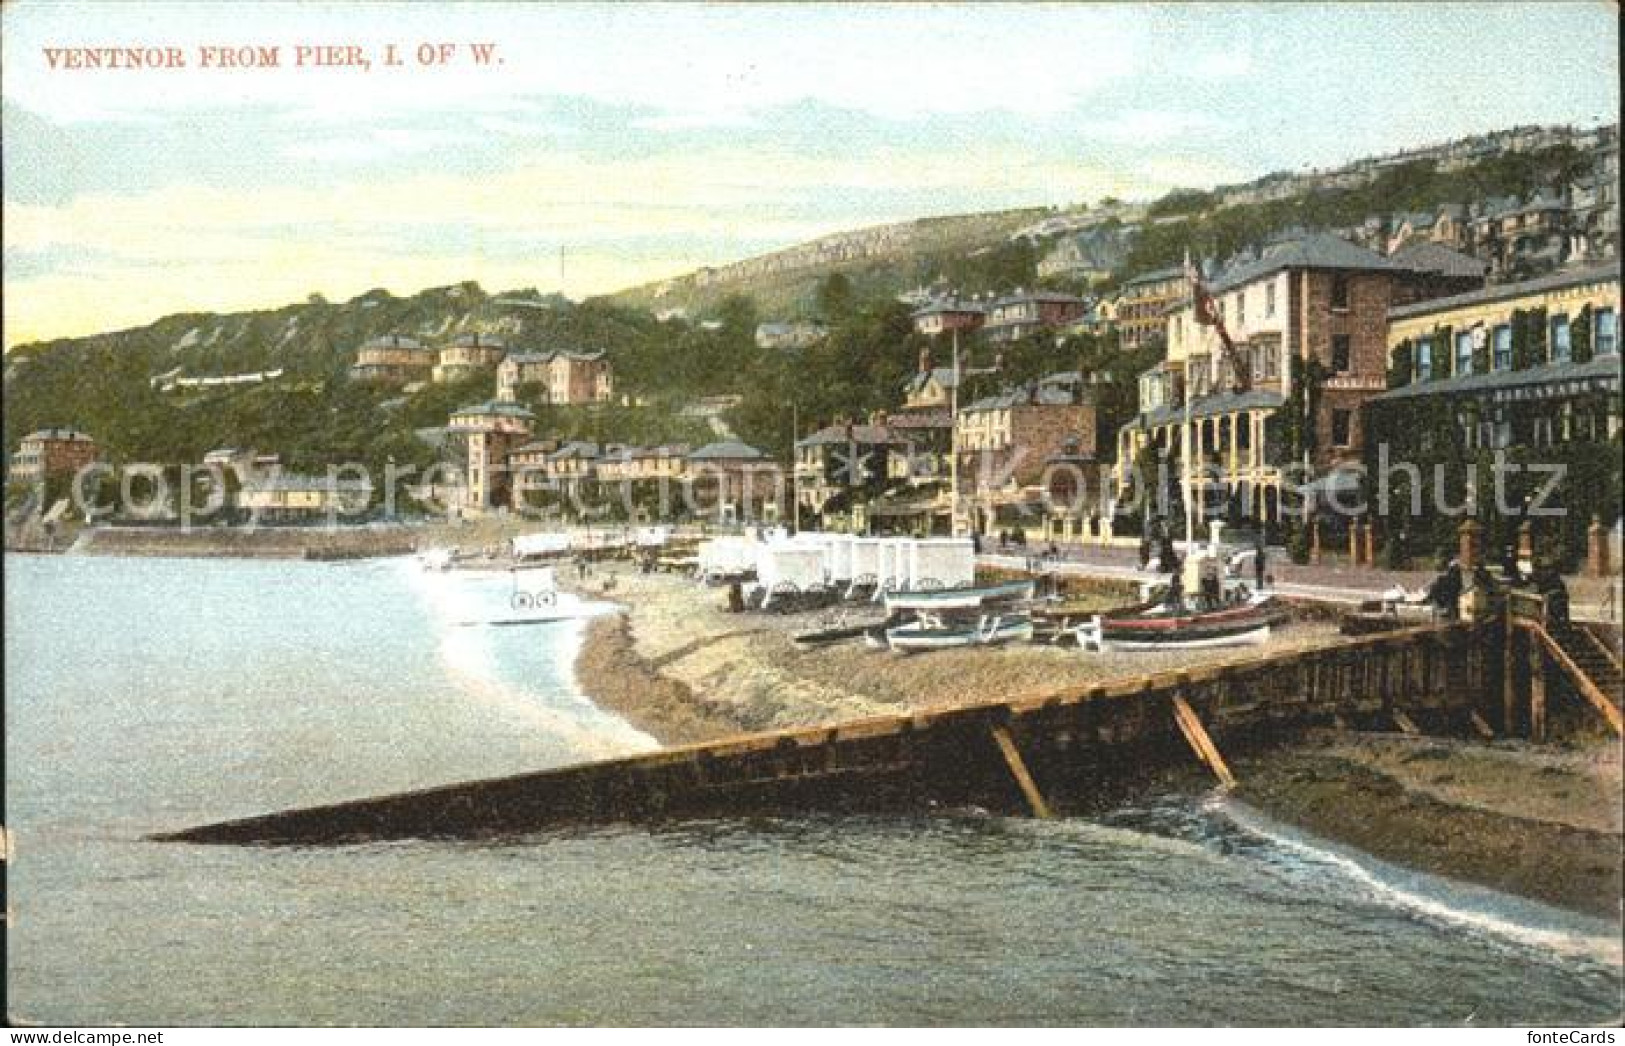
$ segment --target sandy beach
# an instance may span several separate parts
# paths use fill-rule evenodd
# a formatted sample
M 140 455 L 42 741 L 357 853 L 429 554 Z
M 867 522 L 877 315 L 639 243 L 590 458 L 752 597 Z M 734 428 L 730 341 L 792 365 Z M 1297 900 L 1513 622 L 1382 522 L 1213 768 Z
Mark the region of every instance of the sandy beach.
M 841 611 L 784 615 L 728 612 L 726 591 L 672 575 L 637 573 L 625 564 L 608 564 L 579 581 L 571 567 L 559 569 L 560 583 L 621 604 L 622 612 L 592 621 L 576 670 L 587 695 L 670 746 L 747 732 L 807 726 L 1119 680 L 1187 667 L 1257 657 L 1253 649 L 1085 654 L 1074 648 L 1029 644 L 913 655 L 870 650 L 857 640 L 812 650 L 796 645 L 793 634 L 837 623 Z M 1537 746 L 1515 741 L 1479 742 L 1388 734 L 1313 732 L 1291 747 L 1244 755 L 1236 763 L 1239 798 L 1275 818 L 1411 868 L 1472 882 L 1609 918 L 1621 914 L 1621 765 L 1619 744 L 1603 739 Z M 1271 646 L 1276 650 L 1324 642 L 1336 633 L 1331 621 L 1300 620 L 1279 631 Z M 879 616 L 878 608 L 845 611 L 849 623 Z
M 728 613 L 726 589 L 701 587 L 690 579 L 661 574 L 643 575 L 619 565 L 597 568 L 582 590 L 599 596 L 605 579 L 614 578 L 609 596 L 626 608 L 620 616 L 595 621 L 577 673 L 589 695 L 668 743 L 720 737 L 739 732 L 821 725 L 862 717 L 900 713 L 1143 676 L 1150 673 L 1257 656 L 1247 649 L 1085 654 L 1074 647 L 1028 644 L 905 655 L 869 649 L 859 640 L 813 649 L 795 644 L 794 634 L 836 624 L 880 619 L 879 607 L 795 614 Z M 1336 633 L 1331 623 L 1296 623 L 1279 634 L 1277 649 L 1321 641 Z M 652 672 L 668 682 L 649 694 Z M 577 584 L 568 568 L 559 570 L 561 583 Z M 668 735 L 667 717 L 684 729 Z M 1122 600 L 1101 595 L 1102 609 Z

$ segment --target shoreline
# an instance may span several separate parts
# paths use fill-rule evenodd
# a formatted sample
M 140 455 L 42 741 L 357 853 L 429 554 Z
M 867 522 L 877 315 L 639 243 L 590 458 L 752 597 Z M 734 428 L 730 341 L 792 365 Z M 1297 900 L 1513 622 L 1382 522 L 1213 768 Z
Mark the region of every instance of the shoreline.
M 1536 746 L 1512 740 L 1486 743 L 1437 737 L 1312 731 L 1281 747 L 1237 754 L 1238 798 L 1274 819 L 1398 865 L 1613 920 L 1621 917 L 1620 745 L 1613 742 Z M 816 624 L 817 615 L 728 614 L 725 593 L 683 579 L 601 568 L 583 584 L 559 575 L 560 586 L 621 608 L 590 622 L 575 667 L 581 692 L 669 747 L 765 730 L 812 726 L 967 702 L 983 696 L 1041 692 L 1079 683 L 1101 683 L 1257 655 L 1219 650 L 1079 656 L 1076 651 L 1037 646 L 945 651 L 906 656 L 862 649 L 860 643 L 803 651 L 789 637 Z M 1329 625 L 1298 621 L 1282 634 L 1277 649 L 1334 635 Z M 603 577 L 614 577 L 614 590 L 600 591 Z

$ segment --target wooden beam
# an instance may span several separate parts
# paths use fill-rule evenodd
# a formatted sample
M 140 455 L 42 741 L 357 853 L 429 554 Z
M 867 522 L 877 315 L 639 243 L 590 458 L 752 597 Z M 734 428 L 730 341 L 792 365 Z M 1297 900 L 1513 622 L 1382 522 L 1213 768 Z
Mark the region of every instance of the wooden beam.
M 1544 742 L 1546 735 L 1546 685 L 1547 659 L 1544 649 L 1540 644 L 1530 643 L 1530 689 L 1529 728 L 1530 740 L 1537 743 Z
M 1186 739 L 1201 760 L 1208 765 L 1224 786 L 1233 787 L 1237 782 L 1194 711 L 1181 694 L 1173 696 L 1173 706 L 1176 721 Z
M 1402 710 L 1394 709 L 1390 714 L 1392 719 L 1400 728 L 1405 734 L 1415 735 L 1421 732 L 1415 723 Z
M 1502 693 L 1502 732 L 1508 736 L 1515 736 L 1517 732 L 1517 693 L 1516 689 L 1515 646 L 1518 631 L 1514 626 L 1514 616 L 1508 608 L 1503 614 L 1505 624 L 1502 631 L 1502 667 L 1501 671 Z
M 1479 734 L 1486 740 L 1493 740 L 1495 735 L 1493 730 L 1476 709 L 1470 712 L 1470 723 Z
M 1034 816 L 1039 819 L 1048 819 L 1053 815 L 1029 772 L 1007 728 L 1001 724 L 991 727 L 991 732 L 1012 774 L 1027 800 Z
M 1567 654 L 1554 638 L 1538 625 L 1524 624 L 1520 626 L 1525 629 L 1543 645 L 1554 661 L 1569 677 L 1579 691 L 1602 715 L 1616 734 L 1625 734 L 1625 719 L 1619 706 L 1614 703 Z

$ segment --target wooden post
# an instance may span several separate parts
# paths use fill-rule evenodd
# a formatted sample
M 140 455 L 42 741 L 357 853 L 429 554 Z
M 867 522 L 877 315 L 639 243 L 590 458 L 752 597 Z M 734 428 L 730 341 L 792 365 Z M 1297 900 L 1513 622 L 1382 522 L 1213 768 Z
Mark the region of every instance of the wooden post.
M 1470 712 L 1470 723 L 1483 739 L 1488 740 L 1493 740 L 1495 736 L 1494 731 L 1477 711 L 1474 710 Z
M 1517 719 L 1516 667 L 1515 648 L 1518 633 L 1514 626 L 1510 608 L 1503 608 L 1502 648 L 1502 732 L 1509 737 L 1516 734 Z
M 1421 732 L 1415 723 L 1402 711 L 1394 708 L 1391 712 L 1391 717 L 1404 733 L 1411 735 L 1415 735 Z
M 1362 530 L 1364 546 L 1364 562 L 1367 567 L 1375 567 L 1375 524 L 1368 521 L 1363 525 Z
M 1610 572 L 1609 552 L 1606 531 L 1599 517 L 1595 516 L 1588 529 L 1588 545 L 1587 572 L 1593 576 L 1606 577 Z
M 1049 819 L 1052 814 L 1029 772 L 1007 728 L 1002 725 L 996 725 L 991 728 L 992 735 L 1000 750 L 1012 774 L 1022 791 L 1035 817 L 1039 819 Z
M 1530 741 L 1539 743 L 1545 741 L 1546 727 L 1546 688 L 1547 658 L 1544 650 L 1540 644 L 1529 642 L 1530 664 L 1530 694 L 1529 725 Z
M 1470 517 L 1463 521 L 1458 529 L 1459 551 L 1458 558 L 1460 567 L 1464 575 L 1469 574 L 1479 561 L 1479 537 L 1481 529 L 1475 520 Z
M 1321 557 L 1321 541 L 1320 528 L 1318 519 L 1311 519 L 1309 523 L 1309 535 L 1310 539 L 1309 560 L 1310 564 L 1319 564 Z
M 1350 564 L 1356 566 L 1361 565 L 1361 558 L 1362 544 L 1360 538 L 1361 524 L 1351 521 L 1348 526 L 1349 554 Z
M 1173 705 L 1176 721 L 1187 741 L 1202 761 L 1207 764 L 1225 787 L 1233 787 L 1237 782 L 1194 711 L 1180 693 L 1173 696 Z

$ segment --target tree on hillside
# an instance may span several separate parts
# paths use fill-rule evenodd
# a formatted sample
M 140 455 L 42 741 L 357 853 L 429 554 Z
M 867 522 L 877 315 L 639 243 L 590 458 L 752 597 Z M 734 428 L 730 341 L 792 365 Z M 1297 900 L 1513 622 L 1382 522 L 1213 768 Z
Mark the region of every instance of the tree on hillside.
M 851 317 L 856 306 L 856 297 L 851 278 L 842 272 L 832 272 L 819 285 L 816 297 L 817 314 L 826 325 L 842 324 Z

